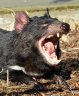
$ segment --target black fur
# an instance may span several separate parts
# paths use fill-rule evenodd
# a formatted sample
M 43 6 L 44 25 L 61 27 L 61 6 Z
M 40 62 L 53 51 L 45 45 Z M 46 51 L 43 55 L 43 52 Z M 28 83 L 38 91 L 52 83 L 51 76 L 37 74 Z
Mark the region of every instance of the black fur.
M 41 76 L 48 72 L 50 72 L 50 69 L 51 71 L 53 67 L 49 66 L 45 60 L 44 58 L 39 51 L 37 45 L 36 47 L 36 42 L 47 32 L 49 25 L 55 26 L 55 27 L 55 28 L 52 28 L 53 34 L 54 35 L 58 32 L 64 34 L 62 33 L 67 33 L 60 27 L 58 27 L 59 25 L 60 26 L 64 23 L 62 22 L 61 22 L 54 18 L 49 17 L 51 16 L 46 16 L 46 14 L 43 16 L 39 17 L 35 17 L 29 20 L 31 21 L 26 25 L 24 25 L 24 26 L 20 33 L 19 34 L 15 31 L 17 30 L 11 31 L 13 32 L 8 32 L 5 30 L 0 29 L 0 69 L 4 68 L 3 69 L 3 72 L 1 73 L 0 74 L 5 74 L 7 69 L 10 71 L 12 70 L 8 67 L 10 66 L 17 65 L 21 67 L 24 67 L 27 75 L 30 75 L 30 71 L 31 73 L 35 73 L 39 75 L 37 76 Z M 59 44 L 58 45 L 56 53 L 57 52 L 58 59 L 59 59 L 59 55 L 60 51 Z M 57 26 L 57 27 L 56 29 L 56 27 Z

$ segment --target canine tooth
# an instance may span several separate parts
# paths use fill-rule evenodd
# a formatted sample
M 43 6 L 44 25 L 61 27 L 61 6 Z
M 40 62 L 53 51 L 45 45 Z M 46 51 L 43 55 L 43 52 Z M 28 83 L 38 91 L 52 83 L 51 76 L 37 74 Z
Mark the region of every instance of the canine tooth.
M 50 38 L 54 36 L 53 35 L 50 35 L 46 38 Z
M 57 45 L 55 45 L 55 49 L 57 49 Z
M 43 45 L 43 50 L 45 50 L 44 46 Z
M 57 33 L 57 37 L 59 38 L 59 33 Z

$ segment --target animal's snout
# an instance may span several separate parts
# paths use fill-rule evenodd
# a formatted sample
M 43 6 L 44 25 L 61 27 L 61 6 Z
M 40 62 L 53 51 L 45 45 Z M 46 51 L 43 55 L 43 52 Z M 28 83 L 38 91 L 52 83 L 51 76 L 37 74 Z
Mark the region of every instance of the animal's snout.
M 66 23 L 62 23 L 61 27 L 62 29 L 63 30 L 67 32 L 69 32 L 70 29 L 70 25 Z

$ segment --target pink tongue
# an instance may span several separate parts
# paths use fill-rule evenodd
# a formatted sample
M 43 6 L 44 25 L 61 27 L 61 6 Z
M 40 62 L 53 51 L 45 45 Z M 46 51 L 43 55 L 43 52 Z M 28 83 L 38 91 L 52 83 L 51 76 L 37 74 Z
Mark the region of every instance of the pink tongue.
M 46 42 L 44 45 L 45 50 L 50 56 L 54 51 L 54 46 L 52 42 Z

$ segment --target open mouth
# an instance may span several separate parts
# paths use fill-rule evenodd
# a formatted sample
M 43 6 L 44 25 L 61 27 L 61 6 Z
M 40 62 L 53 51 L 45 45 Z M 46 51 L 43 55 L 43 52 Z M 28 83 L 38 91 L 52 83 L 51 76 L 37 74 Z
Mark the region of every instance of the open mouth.
M 52 66 L 56 65 L 62 60 L 58 60 L 57 57 L 56 52 L 57 46 L 60 36 L 60 35 L 61 34 L 57 33 L 54 35 L 46 35 L 41 38 L 38 42 L 38 47 L 40 52 L 47 63 Z

